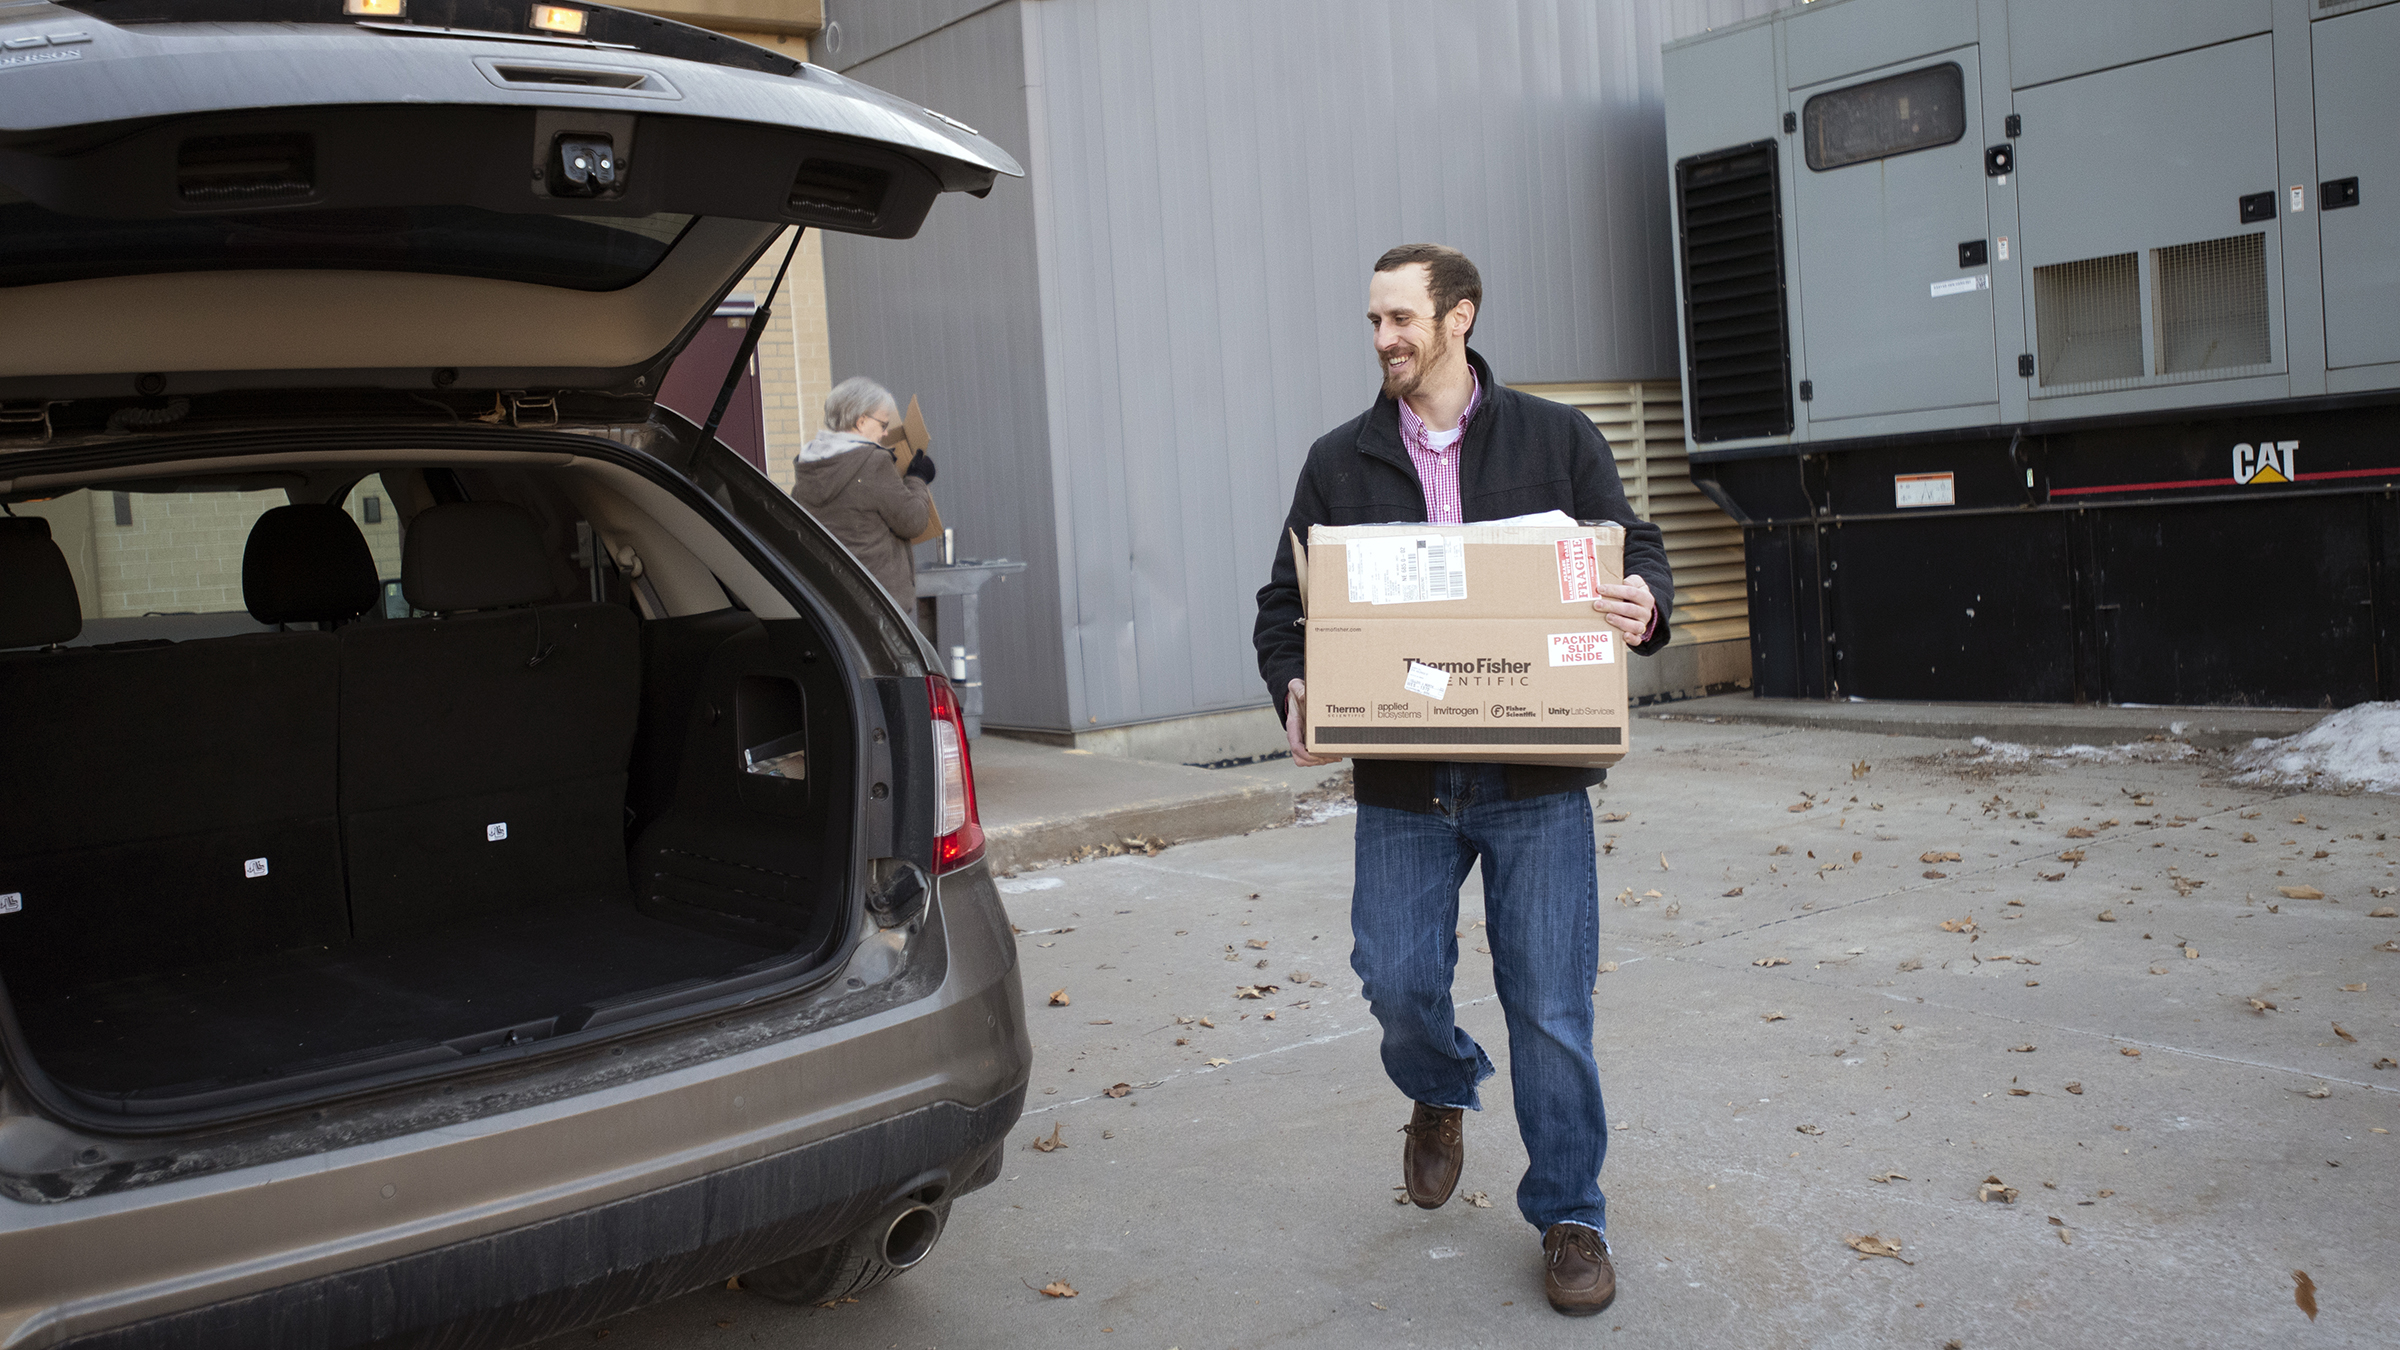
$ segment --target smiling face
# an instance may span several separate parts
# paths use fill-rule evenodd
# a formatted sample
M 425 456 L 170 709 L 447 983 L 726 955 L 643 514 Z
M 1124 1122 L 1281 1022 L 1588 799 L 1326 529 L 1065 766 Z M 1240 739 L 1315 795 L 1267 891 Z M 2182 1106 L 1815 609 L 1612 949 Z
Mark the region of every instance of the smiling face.
M 1371 275 L 1369 291 L 1369 318 L 1385 396 L 1407 399 L 1463 359 L 1463 341 L 1473 322 L 1474 302 L 1462 300 L 1446 315 L 1436 318 L 1429 286 L 1429 269 L 1419 262 Z

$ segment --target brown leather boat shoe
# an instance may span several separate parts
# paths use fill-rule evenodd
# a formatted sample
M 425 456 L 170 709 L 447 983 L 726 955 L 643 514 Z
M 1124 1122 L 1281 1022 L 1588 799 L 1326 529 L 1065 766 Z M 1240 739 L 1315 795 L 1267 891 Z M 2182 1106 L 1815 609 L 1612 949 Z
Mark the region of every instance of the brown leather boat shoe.
M 1438 1209 L 1449 1201 L 1463 1168 L 1463 1109 L 1438 1107 L 1416 1102 L 1411 1120 L 1404 1128 L 1403 1170 L 1407 1197 L 1421 1208 Z
M 1549 1227 L 1543 1242 L 1546 1267 L 1544 1282 L 1546 1296 L 1554 1310 L 1569 1316 L 1593 1316 L 1608 1307 L 1616 1294 L 1616 1281 L 1606 1245 L 1600 1234 L 1582 1224 L 1562 1223 Z

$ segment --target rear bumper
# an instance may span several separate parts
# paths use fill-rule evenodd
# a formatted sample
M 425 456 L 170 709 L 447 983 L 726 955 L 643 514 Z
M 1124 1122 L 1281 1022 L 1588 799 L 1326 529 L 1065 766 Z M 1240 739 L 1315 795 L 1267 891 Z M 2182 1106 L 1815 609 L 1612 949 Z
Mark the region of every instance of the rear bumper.
M 80 1336 L 61 1343 L 73 1350 L 149 1350 L 201 1346 L 300 1347 L 440 1345 L 445 1350 L 521 1345 L 679 1294 L 830 1242 L 866 1220 L 896 1196 L 937 1186 L 949 1195 L 991 1179 L 1005 1135 L 1022 1111 L 1024 1087 L 975 1108 L 939 1103 L 767 1158 L 521 1228 Z
M 269 1161 L 42 1204 L 0 1199 L 0 1347 L 426 1345 L 452 1350 L 520 1344 L 708 1284 L 836 1239 L 902 1195 L 948 1199 L 988 1181 L 1021 1107 L 1031 1059 L 1013 939 L 988 873 L 980 866 L 943 878 L 915 954 L 878 976 L 872 958 L 890 947 L 871 937 L 850 964 L 869 981 L 927 978 L 925 994 L 858 1017 L 760 1044 L 737 1012 L 684 1036 L 697 1062 L 526 1106 L 375 1137 L 340 1115 L 302 1127 L 325 1143 Z M 0 1132 L 58 1133 L 46 1120 L 0 1115 Z M 762 1004 L 755 1025 L 794 1016 Z

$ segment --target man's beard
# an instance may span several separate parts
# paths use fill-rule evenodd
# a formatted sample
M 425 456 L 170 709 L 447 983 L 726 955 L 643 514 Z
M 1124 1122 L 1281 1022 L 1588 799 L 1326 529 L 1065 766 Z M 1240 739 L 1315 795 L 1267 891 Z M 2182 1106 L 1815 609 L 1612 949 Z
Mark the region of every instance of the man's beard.
M 1396 378 L 1382 357 L 1378 356 L 1379 367 L 1383 370 L 1382 392 L 1385 396 L 1398 400 L 1411 397 L 1422 388 L 1431 370 L 1445 360 L 1449 351 L 1449 340 L 1445 329 L 1437 326 L 1430 346 L 1420 348 L 1411 355 L 1409 374 Z

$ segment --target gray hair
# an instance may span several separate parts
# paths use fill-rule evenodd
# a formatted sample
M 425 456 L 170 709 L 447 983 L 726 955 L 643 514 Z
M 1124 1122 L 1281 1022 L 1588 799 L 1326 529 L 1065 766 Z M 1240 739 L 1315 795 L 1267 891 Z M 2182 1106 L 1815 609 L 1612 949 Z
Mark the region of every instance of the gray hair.
M 896 399 L 884 386 L 864 376 L 853 376 L 836 384 L 827 397 L 824 407 L 824 424 L 827 430 L 849 432 L 861 418 L 886 412 L 897 413 Z

